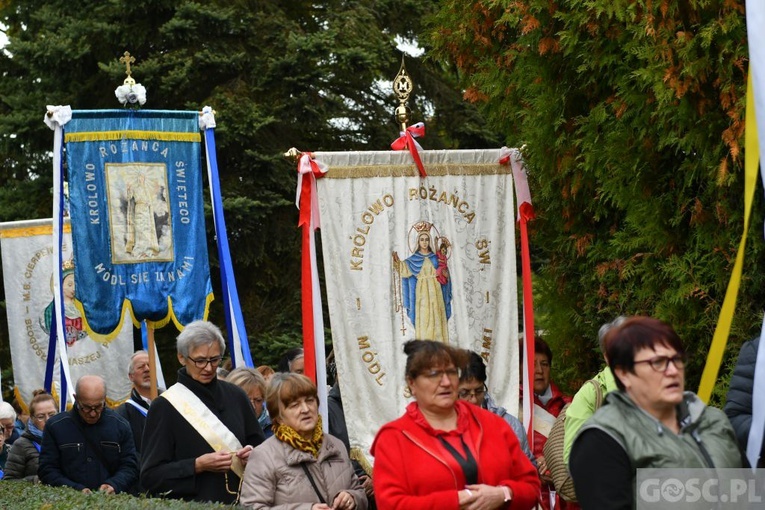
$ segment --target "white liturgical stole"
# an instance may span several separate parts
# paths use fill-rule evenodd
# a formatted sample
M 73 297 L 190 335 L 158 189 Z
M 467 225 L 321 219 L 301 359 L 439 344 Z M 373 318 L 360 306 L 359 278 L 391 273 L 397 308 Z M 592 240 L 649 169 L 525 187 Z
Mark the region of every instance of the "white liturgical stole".
M 192 391 L 182 384 L 176 383 L 158 397 L 167 399 L 176 409 L 182 417 L 188 421 L 192 426 L 215 451 L 227 451 L 233 453 L 231 470 L 242 479 L 244 471 L 244 466 L 241 460 L 234 454 L 243 447 L 236 437 L 229 429 Z

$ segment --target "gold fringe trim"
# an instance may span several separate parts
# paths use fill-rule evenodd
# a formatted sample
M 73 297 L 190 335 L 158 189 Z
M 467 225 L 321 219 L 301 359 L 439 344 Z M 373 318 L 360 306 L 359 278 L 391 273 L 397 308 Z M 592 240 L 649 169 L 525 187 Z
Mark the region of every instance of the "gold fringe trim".
M 113 331 L 107 334 L 100 334 L 93 331 L 88 323 L 85 312 L 80 301 L 75 299 L 75 305 L 80 312 L 83 323 L 83 328 L 94 341 L 101 343 L 105 345 L 109 343 L 117 337 L 121 331 L 125 320 L 128 314 L 135 328 L 140 328 L 141 324 L 135 317 L 131 302 L 125 298 L 122 307 L 122 312 L 119 323 Z M 178 330 L 182 331 L 184 327 L 178 320 L 174 312 L 172 300 L 169 295 L 167 299 L 168 305 L 168 312 L 166 316 L 156 321 L 146 321 L 148 326 L 154 329 L 160 329 L 172 321 Z M 202 320 L 207 320 L 209 313 L 209 309 L 211 302 L 215 299 L 212 292 L 206 295 L 204 313 Z
M 18 402 L 24 413 L 29 414 L 29 406 L 23 398 L 18 386 L 14 386 L 13 391 L 14 397 L 17 403 Z M 114 409 L 126 401 L 129 397 L 117 400 L 106 397 L 106 403 L 110 409 Z M 53 385 L 51 394 L 56 402 L 56 407 L 58 410 L 60 400 L 58 393 Z M 67 404 L 67 410 L 71 409 L 73 403 L 69 402 Z M 72 381 L 73 385 L 77 381 Z M 43 388 L 35 388 L 35 390 Z
M 364 454 L 360 448 L 356 447 L 352 447 L 350 453 L 350 460 L 356 460 L 368 476 L 372 477 L 373 470 L 373 466 Z
M 65 142 L 115 141 L 124 139 L 141 140 L 175 141 L 182 142 L 201 142 L 201 133 L 179 132 L 145 131 L 135 130 L 124 130 L 120 131 L 82 132 L 65 133 Z
M 24 413 L 29 414 L 29 410 L 28 405 L 24 400 L 22 397 L 21 393 L 18 386 L 14 386 L 13 391 L 14 397 L 16 401 L 22 409 Z
M 178 331 L 182 331 L 184 327 L 178 320 L 174 312 L 170 298 L 168 296 L 168 315 L 164 318 L 157 321 L 147 321 L 147 325 L 154 329 L 158 329 L 168 324 L 172 321 Z M 209 308 L 211 303 L 214 299 L 213 293 L 209 293 L 206 298 L 204 313 L 202 320 L 208 320 Z
M 413 165 L 386 165 L 364 166 L 330 167 L 324 178 L 337 179 L 385 177 L 419 177 L 417 166 Z M 500 175 L 513 174 L 510 165 L 501 165 L 497 163 L 490 164 L 425 164 L 425 170 L 429 176 L 464 175 L 468 176 L 477 175 Z
M 129 313 L 131 317 L 134 315 L 130 301 L 126 299 L 123 302 L 122 311 L 119 323 L 113 331 L 107 334 L 100 334 L 92 330 L 87 320 L 87 316 L 80 300 L 75 299 L 74 303 L 81 316 L 83 324 L 83 328 L 91 339 L 104 345 L 108 345 L 112 341 L 120 334 L 123 326 L 126 315 Z
M 40 235 L 52 235 L 52 225 L 39 225 L 41 226 L 15 228 L 4 230 L 0 230 L 0 238 L 9 238 L 30 237 Z M 66 223 L 63 229 L 63 233 L 71 233 L 71 228 L 70 224 Z

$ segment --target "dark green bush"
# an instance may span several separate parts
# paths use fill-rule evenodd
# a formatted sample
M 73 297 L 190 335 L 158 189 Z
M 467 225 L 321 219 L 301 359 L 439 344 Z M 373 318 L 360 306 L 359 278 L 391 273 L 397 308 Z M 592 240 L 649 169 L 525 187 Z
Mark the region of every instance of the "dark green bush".
M 122 510 L 181 509 L 190 510 L 234 508 L 242 508 L 227 505 L 206 503 L 191 503 L 183 501 L 157 498 L 135 497 L 126 494 L 110 495 L 99 493 L 85 494 L 69 488 L 40 485 L 34 485 L 26 482 L 5 480 L 0 482 L 0 510 L 86 510 L 99 509 Z

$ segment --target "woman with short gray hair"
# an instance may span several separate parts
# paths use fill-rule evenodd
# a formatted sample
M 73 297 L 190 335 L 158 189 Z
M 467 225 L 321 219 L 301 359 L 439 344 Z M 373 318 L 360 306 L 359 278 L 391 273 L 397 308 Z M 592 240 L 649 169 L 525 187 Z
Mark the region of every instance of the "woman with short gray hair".
M 219 329 L 207 321 L 196 321 L 187 325 L 177 339 L 177 355 L 182 367 L 178 372 L 178 382 L 153 401 L 147 416 L 141 463 L 141 486 L 151 494 L 204 502 L 208 501 L 230 504 L 237 500 L 245 465 L 252 449 L 264 440 L 263 433 L 246 394 L 241 388 L 217 378 L 217 369 L 223 357 L 225 345 Z
M 217 343 L 220 349 L 222 355 L 225 351 L 225 341 L 219 328 L 215 325 L 209 322 L 200 320 L 188 324 L 178 336 L 176 344 L 178 354 L 187 357 L 190 351 L 204 345 L 212 346 Z

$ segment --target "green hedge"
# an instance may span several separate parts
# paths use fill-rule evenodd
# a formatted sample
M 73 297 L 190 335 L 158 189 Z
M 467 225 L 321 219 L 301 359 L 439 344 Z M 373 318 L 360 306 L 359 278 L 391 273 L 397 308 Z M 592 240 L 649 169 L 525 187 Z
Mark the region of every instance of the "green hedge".
M 158 509 L 207 509 L 240 508 L 242 507 L 208 503 L 204 504 L 167 499 L 139 497 L 134 497 L 126 494 L 110 495 L 99 493 L 87 494 L 68 488 L 37 485 L 22 481 L 13 481 L 5 480 L 0 482 L 0 509 L 5 510 L 88 510 L 96 509 L 125 510 L 141 509 L 145 510 Z

